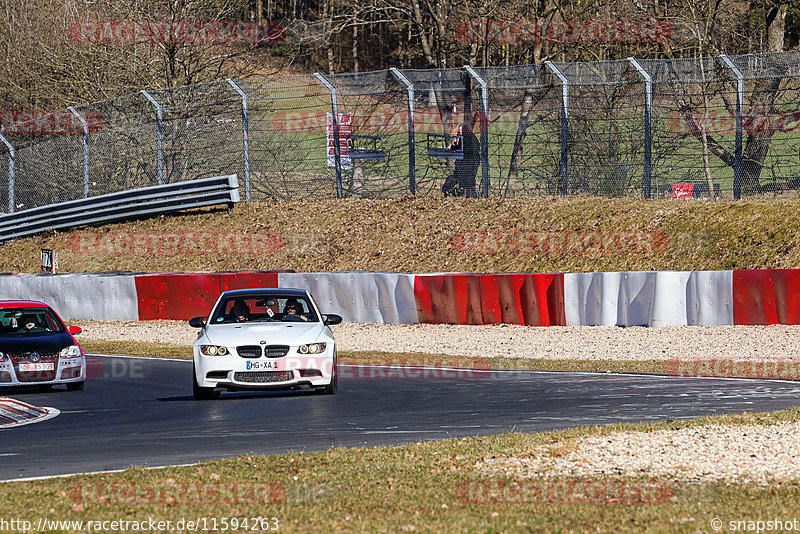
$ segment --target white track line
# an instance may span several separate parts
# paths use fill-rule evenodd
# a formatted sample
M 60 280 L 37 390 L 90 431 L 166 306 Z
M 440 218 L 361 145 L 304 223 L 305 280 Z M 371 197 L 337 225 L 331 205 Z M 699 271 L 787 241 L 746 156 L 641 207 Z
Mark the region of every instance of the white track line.
M 65 478 L 77 476 L 107 474 L 111 474 L 124 472 L 133 469 L 138 469 L 153 470 L 182 467 L 189 467 L 199 465 L 199 462 L 185 464 L 165 465 L 148 467 L 144 466 L 132 466 L 128 468 L 121 469 L 97 471 L 83 472 L 78 472 L 66 474 L 41 476 L 0 480 L 0 483 L 23 482 Z

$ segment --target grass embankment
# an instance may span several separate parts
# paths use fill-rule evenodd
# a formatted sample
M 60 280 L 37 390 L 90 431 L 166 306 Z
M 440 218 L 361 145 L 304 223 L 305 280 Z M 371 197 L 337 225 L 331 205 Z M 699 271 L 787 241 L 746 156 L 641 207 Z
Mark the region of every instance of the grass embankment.
M 279 531 L 414 532 L 523 532 L 576 531 L 609 532 L 713 532 L 712 521 L 717 517 L 727 531 L 728 521 L 791 520 L 800 495 L 800 486 L 796 482 L 767 486 L 744 484 L 695 484 L 648 478 L 551 479 L 548 483 L 517 480 L 484 474 L 477 466 L 491 456 L 528 456 L 543 445 L 555 456 L 576 445 L 575 439 L 619 431 L 648 431 L 695 427 L 712 424 L 770 424 L 798 419 L 798 409 L 781 412 L 711 417 L 687 421 L 582 428 L 532 434 L 513 434 L 409 444 L 404 446 L 361 449 L 333 449 L 319 453 L 260 456 L 249 455 L 193 466 L 154 470 L 134 469 L 119 473 L 0 484 L 0 517 L 30 520 L 35 525 L 40 517 L 62 520 L 172 520 L 204 518 L 278 518 Z
M 599 198 L 563 200 L 558 198 L 487 200 L 441 199 L 430 198 L 387 200 L 330 200 L 238 205 L 230 215 L 222 211 L 202 211 L 29 238 L 4 244 L 0 272 L 38 272 L 41 247 L 59 250 L 61 272 L 129 271 L 238 270 L 293 269 L 299 271 L 371 270 L 409 272 L 467 271 L 476 272 L 581 272 L 627 270 L 705 270 L 743 268 L 790 268 L 800 266 L 800 200 L 777 199 L 729 203 L 665 200 L 649 201 Z M 209 238 L 185 240 L 184 232 L 209 232 Z

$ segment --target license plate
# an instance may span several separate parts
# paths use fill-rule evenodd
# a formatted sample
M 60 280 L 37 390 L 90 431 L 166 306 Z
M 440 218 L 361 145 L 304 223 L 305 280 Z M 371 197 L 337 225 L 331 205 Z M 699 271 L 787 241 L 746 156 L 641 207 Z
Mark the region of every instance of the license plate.
M 23 372 L 48 371 L 54 371 L 54 363 L 50 362 L 51 363 L 24 363 L 20 364 L 20 371 Z
M 279 368 L 278 361 L 247 361 L 246 366 L 247 370 L 278 370 Z

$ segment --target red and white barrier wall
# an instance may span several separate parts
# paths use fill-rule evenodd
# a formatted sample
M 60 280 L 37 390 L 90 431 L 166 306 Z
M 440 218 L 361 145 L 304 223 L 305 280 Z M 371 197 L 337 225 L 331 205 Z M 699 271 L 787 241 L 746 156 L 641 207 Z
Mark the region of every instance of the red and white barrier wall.
M 212 273 L 116 273 L 47 275 L 27 274 L 0 276 L 0 299 L 29 299 L 49 302 L 65 317 L 73 319 L 115 320 L 185 319 L 207 314 L 221 291 L 251 287 L 291 287 L 309 289 L 324 312 L 340 314 L 346 322 L 411 324 L 418 323 L 478 324 L 509 323 L 536 326 L 569 325 L 644 326 L 762 324 L 800 324 L 800 269 L 784 270 L 674 271 L 546 274 L 488 274 L 454 273 L 414 274 L 367 272 L 296 273 L 254 272 Z

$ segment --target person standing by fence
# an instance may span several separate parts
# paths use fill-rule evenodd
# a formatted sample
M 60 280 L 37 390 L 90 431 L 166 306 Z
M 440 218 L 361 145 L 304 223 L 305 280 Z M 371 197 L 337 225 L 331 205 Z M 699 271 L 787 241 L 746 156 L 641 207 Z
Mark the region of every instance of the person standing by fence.
M 480 162 L 480 142 L 473 132 L 473 127 L 475 120 L 473 115 L 458 127 L 458 135 L 462 135 L 463 159 L 457 159 L 453 173 L 447 178 L 442 186 L 442 191 L 445 196 L 464 196 L 470 198 L 477 198 L 476 180 L 477 172 Z M 458 149 L 459 138 L 455 137 L 450 147 L 452 149 Z

